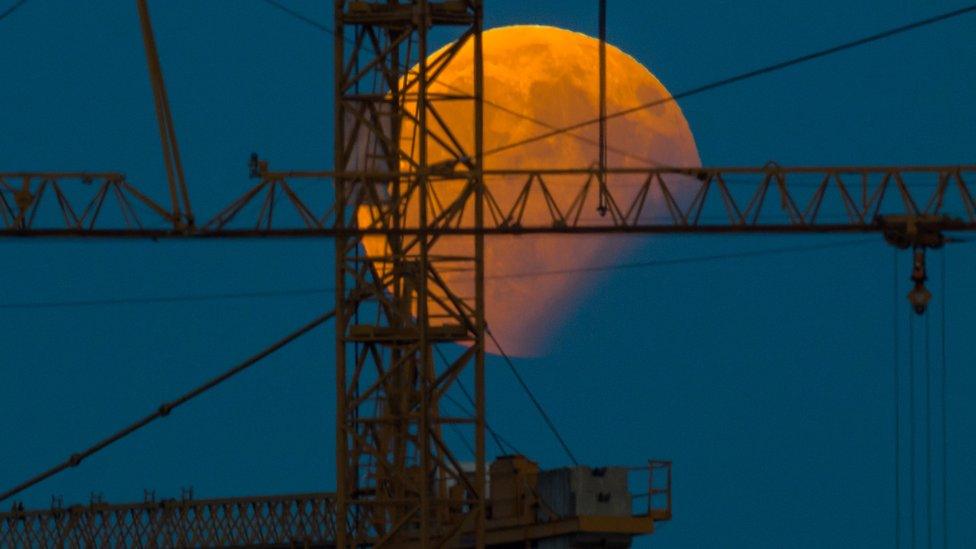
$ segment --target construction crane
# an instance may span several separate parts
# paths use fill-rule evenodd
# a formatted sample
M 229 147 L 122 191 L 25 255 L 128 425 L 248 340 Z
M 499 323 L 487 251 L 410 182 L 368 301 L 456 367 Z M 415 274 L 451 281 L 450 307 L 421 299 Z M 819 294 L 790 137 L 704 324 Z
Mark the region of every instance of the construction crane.
M 931 295 L 925 287 L 925 251 L 944 245 L 950 232 L 976 230 L 976 207 L 971 186 L 976 165 L 939 166 L 698 168 L 676 167 L 621 169 L 606 167 L 605 108 L 601 110 L 601 157 L 595 168 L 485 170 L 482 46 L 483 4 L 481 0 L 335 1 L 335 94 L 333 171 L 273 171 L 269 162 L 254 154 L 249 167 L 256 184 L 202 224 L 194 220 L 145 1 L 137 0 L 167 171 L 170 199 L 168 208 L 119 173 L 0 173 L 0 237 L 171 238 L 327 237 L 335 239 L 336 309 L 315 322 L 335 319 L 337 492 L 210 500 L 181 499 L 112 505 L 94 500 L 90 505 L 32 511 L 19 508 L 0 515 L 0 545 L 108 545 L 113 544 L 237 546 L 498 546 L 533 543 L 627 545 L 633 536 L 653 532 L 656 522 L 671 519 L 671 463 L 652 459 L 640 468 L 648 489 L 631 494 L 627 468 L 574 467 L 545 471 L 525 456 L 504 456 L 488 464 L 485 449 L 485 354 L 490 336 L 485 319 L 485 239 L 493 235 L 567 234 L 738 233 L 879 233 L 894 246 L 914 249 L 912 307 L 922 313 Z M 472 90 L 447 95 L 430 89 L 438 73 L 467 43 L 473 43 Z M 463 371 L 473 374 L 474 387 L 471 412 L 447 416 L 439 401 L 457 384 Z M 471 113 L 468 140 L 455 137 L 465 128 L 450 128 L 436 110 L 441 101 L 467 102 Z M 445 425 L 463 426 L 476 459 L 466 465 L 440 434 Z M 444 237 L 463 239 L 471 254 L 446 258 L 433 250 Z M 429 35 L 452 28 L 458 38 L 431 60 Z M 471 295 L 458 294 L 442 277 L 449 269 L 468 273 Z M 455 155 L 450 162 L 430 163 L 427 150 L 430 142 L 444 143 Z M 387 251 L 381 259 L 361 254 L 365 238 L 383 237 Z M 73 456 L 54 472 L 78 465 L 119 436 Z M 197 393 L 165 405 L 131 430 L 167 414 Z M 415 150 L 405 150 L 401 137 L 406 119 L 418 136 Z M 449 183 L 456 191 L 448 201 L 433 199 L 432 194 Z M 51 475 L 44 474 L 0 496 L 3 500 Z M 513 192 L 497 193 L 496 180 L 515 185 Z M 525 211 L 544 211 L 546 216 L 527 217 Z M 605 15 L 601 11 L 601 39 L 605 37 Z M 636 513 L 632 502 L 645 502 Z

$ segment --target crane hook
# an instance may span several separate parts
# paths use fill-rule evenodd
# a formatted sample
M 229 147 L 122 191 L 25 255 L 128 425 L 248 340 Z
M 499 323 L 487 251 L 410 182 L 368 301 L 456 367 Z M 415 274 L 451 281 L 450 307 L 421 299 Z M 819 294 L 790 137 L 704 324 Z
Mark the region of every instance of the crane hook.
M 909 292 L 907 297 L 917 315 L 921 315 L 925 313 L 928 304 L 932 296 L 931 292 L 924 286 L 927 279 L 925 259 L 925 247 L 921 246 L 915 246 L 914 251 L 913 266 L 911 278 L 915 285 Z

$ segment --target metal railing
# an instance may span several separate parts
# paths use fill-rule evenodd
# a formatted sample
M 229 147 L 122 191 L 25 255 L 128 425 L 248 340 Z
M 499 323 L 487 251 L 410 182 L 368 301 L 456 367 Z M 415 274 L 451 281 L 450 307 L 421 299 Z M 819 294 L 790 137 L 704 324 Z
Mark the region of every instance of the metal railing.
M 668 460 L 649 460 L 646 466 L 630 468 L 631 473 L 646 474 L 647 478 L 646 490 L 632 495 L 633 501 L 633 510 L 636 516 L 646 516 L 656 520 L 670 520 L 672 516 L 672 462 Z

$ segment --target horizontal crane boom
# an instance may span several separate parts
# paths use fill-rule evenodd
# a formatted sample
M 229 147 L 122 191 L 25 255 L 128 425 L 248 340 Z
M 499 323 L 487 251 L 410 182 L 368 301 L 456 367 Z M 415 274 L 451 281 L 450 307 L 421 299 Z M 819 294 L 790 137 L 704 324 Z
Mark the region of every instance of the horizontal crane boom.
M 785 167 L 771 166 L 752 168 L 659 168 L 607 170 L 606 192 L 609 214 L 597 215 L 598 171 L 594 169 L 528 170 L 485 170 L 485 226 L 480 232 L 467 222 L 475 195 L 460 193 L 434 207 L 438 223 L 427 231 L 445 235 L 481 232 L 486 235 L 556 233 L 783 233 L 891 232 L 896 226 L 921 225 L 939 232 L 976 230 L 976 165 L 884 167 Z M 347 220 L 339 229 L 331 190 L 336 177 L 361 188 L 386 192 L 397 173 L 274 172 L 259 168 L 252 172 L 258 182 L 204 224 L 188 228 L 120 174 L 52 173 L 0 173 L 0 237 L 208 238 L 299 237 L 331 237 L 347 235 L 417 234 L 409 223 L 395 229 L 385 223 L 384 214 L 374 216 L 373 223 L 357 223 L 355 205 L 342 214 Z M 450 168 L 430 173 L 432 189 L 449 189 L 471 174 Z

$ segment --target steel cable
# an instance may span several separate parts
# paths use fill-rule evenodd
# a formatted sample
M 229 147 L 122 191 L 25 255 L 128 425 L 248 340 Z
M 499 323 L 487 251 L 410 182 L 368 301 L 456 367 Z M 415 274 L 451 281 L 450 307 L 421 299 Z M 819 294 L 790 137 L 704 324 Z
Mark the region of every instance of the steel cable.
M 901 395 L 900 382 L 899 353 L 900 349 L 898 324 L 900 311 L 898 293 L 899 287 L 898 270 L 898 248 L 893 248 L 893 323 L 894 401 L 894 439 L 895 451 L 894 464 L 895 518 L 894 522 L 896 549 L 901 549 L 901 530 L 900 526 L 901 510 L 901 444 L 900 399 Z
M 1 21 L 11 15 L 21 7 L 26 4 L 27 0 L 19 0 L 10 7 L 1 13 L 0 14 L 0 21 Z
M 501 454 L 507 453 L 498 434 L 489 424 L 487 418 L 485 418 L 485 427 L 493 439 Z M 478 409 L 474 400 L 462 383 L 460 379 L 456 379 L 455 383 L 466 397 L 473 409 Z M 473 416 L 475 413 L 469 413 L 467 409 L 453 397 L 449 394 L 445 392 L 445 397 L 461 410 L 462 413 L 468 414 Z M 449 367 L 450 363 L 443 351 L 440 347 L 434 346 L 435 350 L 441 359 L 445 367 Z
M 916 503 L 915 499 L 916 459 L 916 432 L 915 401 L 915 350 L 914 315 L 909 314 L 909 388 L 909 477 L 910 533 L 910 546 L 914 549 L 916 541 Z
M 76 467 L 85 459 L 159 419 L 168 416 L 173 410 L 242 372 L 308 332 L 335 316 L 334 310 L 318 317 L 248 359 L 170 402 L 163 403 L 152 413 L 133 423 L 82 451 L 70 455 L 67 460 L 35 476 L 0 494 L 0 502 L 5 500 L 67 469 Z
M 615 118 L 696 95 L 735 83 L 778 71 L 807 62 L 888 38 L 903 33 L 957 17 L 976 11 L 976 3 L 962 8 L 910 23 L 824 49 L 776 63 L 701 85 L 667 97 L 623 110 L 608 114 L 605 119 Z M 485 157 L 494 154 L 520 146 L 546 139 L 560 134 L 582 128 L 600 122 L 600 118 L 591 119 L 489 150 L 484 151 Z
M 925 315 L 924 351 L 925 355 L 925 410 L 924 414 L 925 420 L 926 470 L 926 525 L 927 547 L 932 548 L 932 472 L 931 407 L 931 371 L 930 348 L 930 323 L 931 316 L 927 309 Z
M 774 248 L 660 260 L 654 260 L 587 267 L 486 275 L 486 279 L 524 278 L 561 275 L 580 273 L 659 267 L 734 259 L 776 255 L 854 246 L 877 241 L 876 237 L 840 242 Z M 169 303 L 256 298 L 268 298 L 300 296 L 334 292 L 334 288 L 323 287 L 291 290 L 276 290 L 228 293 L 196 294 L 150 297 L 135 297 L 77 300 L 58 300 L 0 303 L 0 310 L 9 309 L 31 309 L 136 304 Z
M 837 45 L 712 82 L 651 102 L 561 128 L 554 128 L 549 132 L 543 133 L 521 141 L 484 151 L 485 156 L 493 154 L 519 146 L 542 140 L 610 119 L 696 95 L 735 83 L 781 70 L 810 61 L 891 37 L 913 30 L 951 19 L 976 11 L 976 3 L 962 8 L 920 20 Z M 275 0 L 263 0 L 268 4 L 328 34 L 335 35 L 335 31 L 281 4 Z M 549 125 L 508 109 L 502 109 L 545 126 Z M 497 106 L 488 101 L 484 104 Z M 658 164 L 651 159 L 650 163 Z
M 580 464 L 566 442 L 559 432 L 551 418 L 529 387 L 522 376 L 519 373 L 513 362 L 501 346 L 499 342 L 486 326 L 486 333 L 494 343 L 516 379 L 564 451 L 575 466 Z
M 264 2 L 301 21 L 323 32 L 333 36 L 336 34 L 334 30 L 294 10 L 283 5 L 276 0 L 263 0 Z M 518 118 L 531 122 L 549 130 L 559 130 L 557 126 L 525 114 L 488 99 L 483 99 L 484 104 Z M 606 150 L 656 166 L 662 166 L 661 162 L 645 157 L 637 156 L 631 152 L 612 146 L 608 145 Z M 567 134 L 578 140 L 594 145 L 599 146 L 599 142 L 586 136 L 573 133 Z M 447 83 L 438 81 L 437 84 L 457 93 L 469 93 L 471 92 Z M 343 40 L 352 45 L 357 46 L 356 42 L 348 37 Z M 367 44 L 366 47 L 372 50 Z
M 948 549 L 948 525 L 949 517 L 948 513 L 947 480 L 948 476 L 947 461 L 948 444 L 947 433 L 947 397 L 946 392 L 947 364 L 946 353 L 947 345 L 946 322 L 946 311 L 948 299 L 947 290 L 947 257 L 947 248 L 943 247 L 941 254 L 941 356 L 940 389 L 942 456 L 941 486 L 942 490 L 942 527 L 943 547 Z
M 150 297 L 136 297 L 72 300 L 49 301 L 13 302 L 0 304 L 0 309 L 27 309 L 73 307 L 138 304 L 174 303 L 219 300 L 245 299 L 315 295 L 335 291 L 331 288 L 311 288 L 309 289 L 257 291 L 247 292 L 217 293 L 193 294 Z
M 504 437 L 489 425 L 486 419 L 486 428 L 494 439 L 502 454 L 508 453 L 522 455 L 520 451 Z M 466 388 L 463 383 L 458 380 L 457 385 L 471 405 L 475 406 L 474 401 L 470 393 Z

